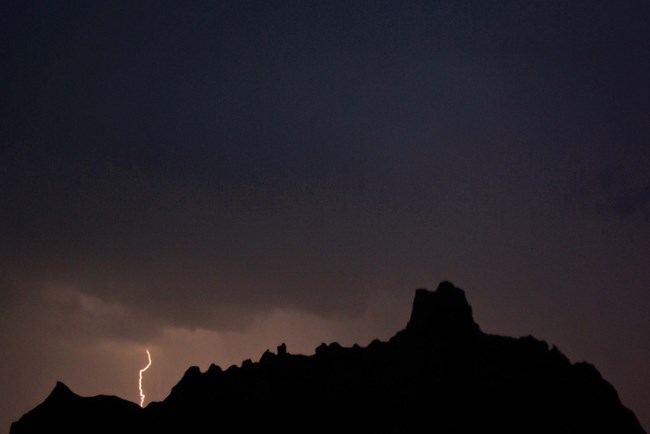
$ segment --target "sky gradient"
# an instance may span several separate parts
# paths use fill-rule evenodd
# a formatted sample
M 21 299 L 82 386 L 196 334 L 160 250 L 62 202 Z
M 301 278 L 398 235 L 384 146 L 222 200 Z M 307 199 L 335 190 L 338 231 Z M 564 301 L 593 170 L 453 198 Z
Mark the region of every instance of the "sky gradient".
M 81 394 L 114 394 L 138 403 L 137 372 L 146 365 L 146 347 L 154 360 L 143 381 L 148 400 L 162 400 L 188 367 L 237 364 L 285 341 L 289 352 L 310 354 L 321 341 L 364 345 L 374 338 L 386 339 L 406 325 L 414 290 L 448 280 L 465 289 L 478 323 L 485 332 L 517 336 L 531 334 L 559 347 L 573 362 L 588 360 L 616 387 L 624 404 L 634 410 L 646 430 L 650 429 L 650 78 L 650 4 L 646 1 L 428 1 L 415 1 L 59 2 L 41 1 L 3 2 L 0 6 L 0 181 L 0 366 L 0 431 L 44 399 L 59 379 Z

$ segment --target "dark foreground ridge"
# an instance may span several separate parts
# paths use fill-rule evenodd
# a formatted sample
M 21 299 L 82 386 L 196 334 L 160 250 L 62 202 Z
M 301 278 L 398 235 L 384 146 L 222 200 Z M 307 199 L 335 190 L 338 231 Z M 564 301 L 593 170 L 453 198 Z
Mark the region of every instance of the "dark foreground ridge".
M 284 344 L 278 347 L 277 354 L 266 351 L 257 363 L 247 360 L 224 371 L 214 364 L 204 374 L 196 367 L 190 368 L 164 401 L 151 403 L 144 409 L 133 403 L 114 397 L 102 396 L 81 398 L 59 382 L 45 401 L 12 425 L 11 434 L 55 432 L 66 433 L 141 433 L 272 432 L 457 433 L 497 432 L 502 433 L 644 433 L 634 414 L 622 405 L 615 390 L 592 365 L 585 363 L 572 364 L 558 349 L 532 337 L 514 338 L 484 334 L 474 320 L 463 291 L 444 281 L 434 293 L 420 288 L 416 293 L 411 317 L 407 326 L 387 342 L 373 341 L 369 346 L 345 348 L 336 343 L 319 346 L 313 356 L 287 354 Z

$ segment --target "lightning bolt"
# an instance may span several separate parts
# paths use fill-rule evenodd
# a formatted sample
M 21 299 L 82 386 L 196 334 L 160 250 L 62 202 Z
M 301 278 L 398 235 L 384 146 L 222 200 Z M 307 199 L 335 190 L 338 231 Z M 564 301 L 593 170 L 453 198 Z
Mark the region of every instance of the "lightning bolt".
M 151 366 L 152 362 L 150 353 L 148 349 L 146 349 L 146 351 L 148 359 L 148 364 L 144 368 L 139 370 L 139 383 L 140 401 L 140 405 L 143 409 L 144 403 L 145 395 L 143 392 L 142 383 L 143 373 Z

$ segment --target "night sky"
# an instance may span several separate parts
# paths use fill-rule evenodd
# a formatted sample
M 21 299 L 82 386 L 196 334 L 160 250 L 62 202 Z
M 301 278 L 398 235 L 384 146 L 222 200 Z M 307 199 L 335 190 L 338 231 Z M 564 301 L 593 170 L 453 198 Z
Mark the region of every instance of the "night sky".
M 650 430 L 650 5 L 647 1 L 294 1 L 170 2 L 158 1 L 3 1 L 0 5 L 0 361 L 0 432 L 44 399 L 59 379 L 82 395 L 113 394 L 138 403 L 137 377 L 149 348 L 154 362 L 144 378 L 146 401 L 163 399 L 190 365 L 229 367 L 286 341 L 289 352 L 311 354 L 320 342 L 367 345 L 373 338 L 387 339 L 407 323 L 415 288 L 434 287 L 445 278 L 465 289 L 478 323 L 485 332 L 517 336 L 531 334 L 559 347 L 572 361 L 591 361 L 617 389 L 622 400 Z

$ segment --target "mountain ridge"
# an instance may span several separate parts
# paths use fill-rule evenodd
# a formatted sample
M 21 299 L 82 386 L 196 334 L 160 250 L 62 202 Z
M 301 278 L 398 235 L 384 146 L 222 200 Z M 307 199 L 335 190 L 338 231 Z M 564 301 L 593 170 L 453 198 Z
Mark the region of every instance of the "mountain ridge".
M 29 434 L 49 430 L 69 432 L 116 432 L 201 432 L 212 429 L 234 429 L 249 431 L 268 428 L 269 424 L 278 423 L 287 432 L 330 432 L 335 430 L 353 432 L 415 432 L 427 425 L 433 433 L 466 433 L 479 431 L 581 433 L 594 432 L 645 433 L 633 412 L 622 405 L 614 387 L 605 380 L 594 366 L 584 362 L 572 364 L 557 348 L 531 336 L 516 338 L 485 334 L 475 322 L 464 291 L 449 282 L 441 282 L 436 291 L 416 289 L 411 316 L 406 327 L 385 342 L 374 340 L 367 346 L 343 347 L 337 343 L 321 344 L 311 356 L 289 354 L 282 343 L 275 353 L 267 350 L 256 363 L 249 359 L 224 370 L 213 363 L 204 373 L 197 367 L 190 367 L 164 400 L 150 403 L 143 410 L 136 404 L 113 397 L 80 398 L 59 382 L 45 401 L 12 425 L 10 434 Z

